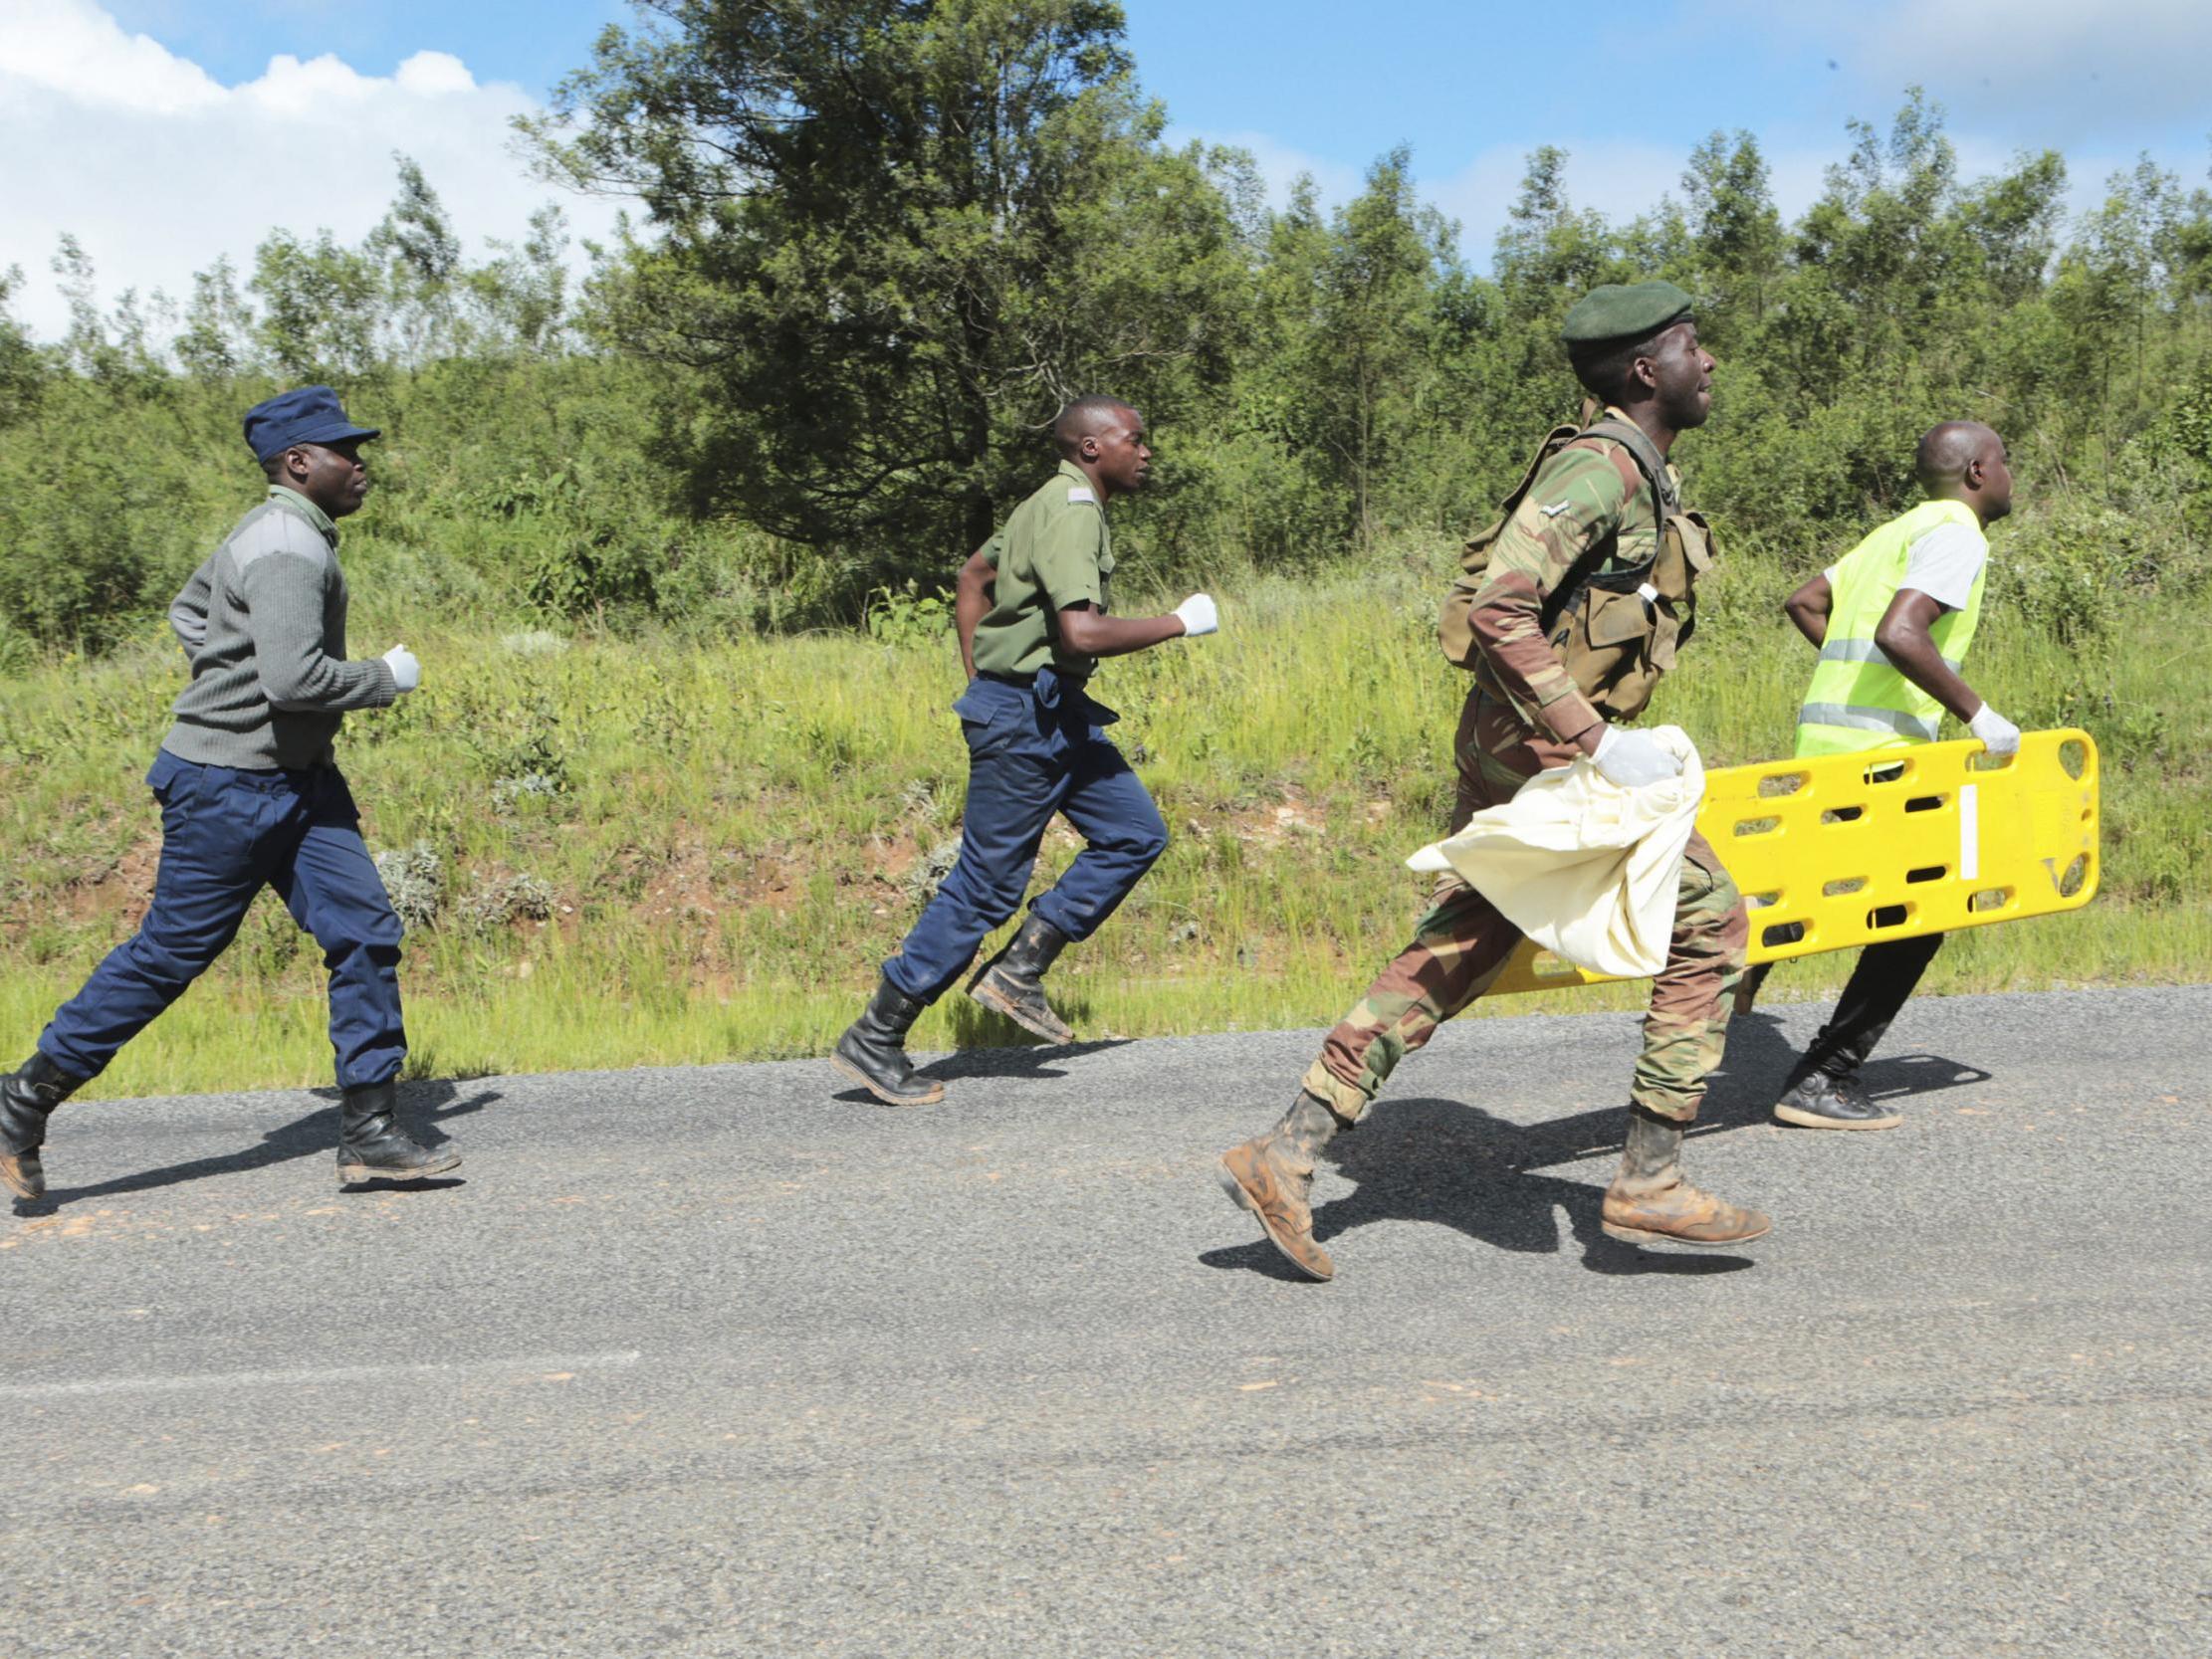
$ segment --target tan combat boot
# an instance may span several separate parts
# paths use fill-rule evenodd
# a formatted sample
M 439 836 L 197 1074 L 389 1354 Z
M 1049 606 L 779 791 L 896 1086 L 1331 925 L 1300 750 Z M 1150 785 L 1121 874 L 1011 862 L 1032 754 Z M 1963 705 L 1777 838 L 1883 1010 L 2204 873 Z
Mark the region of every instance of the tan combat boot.
M 1269 1241 L 1300 1271 L 1317 1281 L 1332 1279 L 1334 1263 L 1313 1239 L 1309 1195 L 1316 1154 L 1332 1138 L 1341 1124 L 1328 1105 L 1303 1090 L 1276 1128 L 1227 1151 L 1218 1159 L 1217 1176 L 1227 1196 L 1258 1219 Z
M 1670 1243 L 1701 1247 L 1733 1246 L 1758 1238 L 1771 1230 L 1771 1218 L 1760 1212 L 1731 1205 L 1688 1184 L 1677 1167 L 1684 1126 L 1634 1106 L 1622 1165 L 1603 1200 L 1602 1230 L 1613 1238 L 1636 1244 Z

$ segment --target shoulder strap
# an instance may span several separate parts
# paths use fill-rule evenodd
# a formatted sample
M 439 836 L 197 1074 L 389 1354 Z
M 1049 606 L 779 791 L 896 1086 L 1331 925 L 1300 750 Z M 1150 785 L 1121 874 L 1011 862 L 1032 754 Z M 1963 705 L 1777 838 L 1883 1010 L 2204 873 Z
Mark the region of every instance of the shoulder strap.
M 1606 418 L 1586 426 L 1571 442 L 1590 436 L 1617 442 L 1628 449 L 1657 501 L 1661 534 L 1665 515 L 1679 510 L 1678 498 L 1666 476 L 1664 462 L 1647 433 L 1630 422 Z M 1539 608 L 1539 627 L 1548 639 L 1560 617 L 1588 583 L 1613 540 L 1605 537 L 1586 549 Z
M 1577 436 L 1603 438 L 1619 443 L 1629 450 L 1662 510 L 1662 514 L 1678 512 L 1680 507 L 1677 493 L 1668 477 L 1664 460 L 1647 433 L 1633 423 L 1607 418 L 1591 425 Z

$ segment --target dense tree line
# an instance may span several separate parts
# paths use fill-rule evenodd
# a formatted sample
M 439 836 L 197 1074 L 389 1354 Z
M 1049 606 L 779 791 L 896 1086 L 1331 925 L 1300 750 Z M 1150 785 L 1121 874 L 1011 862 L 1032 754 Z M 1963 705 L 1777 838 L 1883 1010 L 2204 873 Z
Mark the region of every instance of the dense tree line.
M 1483 517 L 1545 427 L 1577 407 L 1555 327 L 1590 284 L 1663 274 L 1698 296 L 1701 334 L 1723 363 L 1713 421 L 1679 453 L 1731 546 L 1803 569 L 1908 499 L 1911 438 L 1937 417 L 1974 415 L 2008 436 L 2031 503 L 2008 557 L 2017 600 L 2053 629 L 2094 628 L 2130 585 L 2200 580 L 2212 534 L 2212 193 L 2144 162 L 2070 221 L 2066 163 L 2049 151 L 1964 179 L 1936 108 L 1913 93 L 1887 126 L 1855 125 L 1818 201 L 1786 223 L 1753 135 L 1716 132 L 1686 158 L 1679 190 L 1624 223 L 1572 203 L 1561 150 L 1536 150 L 1485 273 L 1463 259 L 1457 228 L 1420 200 L 1405 151 L 1380 157 L 1354 200 L 1328 209 L 1307 180 L 1271 210 L 1247 155 L 1162 141 L 1166 112 L 1142 95 L 1115 5 L 1083 0 L 651 0 L 637 29 L 611 31 L 526 136 L 548 177 L 635 199 L 635 215 L 572 292 L 562 219 L 548 208 L 525 243 L 471 264 L 429 181 L 402 156 L 392 210 L 360 245 L 275 229 L 243 275 L 218 261 L 180 302 L 127 294 L 104 308 L 84 252 L 66 239 L 52 264 L 72 318 L 61 340 L 36 343 L 8 315 L 21 271 L 0 276 L 0 654 L 107 642 L 144 626 L 239 504 L 236 412 L 278 382 L 327 378 L 391 435 L 381 455 L 386 496 L 355 545 L 451 609 L 724 628 L 854 617 L 884 587 L 935 587 L 1036 474 L 1045 422 L 1068 394 L 1108 388 L 1139 403 L 1161 442 L 1160 484 L 1117 532 L 1136 568 L 1156 575 L 1310 567 L 1403 544 L 1433 553 Z

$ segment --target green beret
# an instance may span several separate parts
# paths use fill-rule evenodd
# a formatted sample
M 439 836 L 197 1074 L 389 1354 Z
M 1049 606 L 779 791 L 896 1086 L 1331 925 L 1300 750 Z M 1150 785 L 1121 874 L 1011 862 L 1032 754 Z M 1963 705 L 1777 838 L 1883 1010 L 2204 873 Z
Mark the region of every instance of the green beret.
M 1645 339 L 1692 315 L 1693 304 L 1689 295 L 1674 284 L 1659 279 L 1633 285 L 1608 284 L 1592 290 L 1569 311 L 1562 324 L 1561 337 L 1570 348 L 1611 342 Z

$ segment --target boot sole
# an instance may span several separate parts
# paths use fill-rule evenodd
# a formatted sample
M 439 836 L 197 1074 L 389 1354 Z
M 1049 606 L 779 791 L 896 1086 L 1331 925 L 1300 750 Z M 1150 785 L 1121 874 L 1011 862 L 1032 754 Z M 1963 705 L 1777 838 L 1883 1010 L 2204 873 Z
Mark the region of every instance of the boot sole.
M 1223 1159 L 1217 1161 L 1217 1179 L 1231 1200 L 1257 1220 L 1268 1242 L 1276 1248 L 1279 1254 L 1304 1276 L 1316 1282 L 1328 1282 L 1333 1274 L 1319 1272 L 1295 1255 L 1278 1235 L 1266 1216 Z
M 374 1180 L 411 1181 L 436 1176 L 461 1166 L 462 1156 L 456 1152 L 442 1156 L 437 1161 L 414 1168 L 399 1170 L 357 1163 L 351 1164 L 340 1163 L 337 1167 L 337 1178 L 340 1184 L 358 1184 Z
M 1809 1129 L 1851 1131 L 1879 1131 L 1899 1127 L 1903 1122 L 1901 1115 L 1891 1115 L 1877 1119 L 1845 1120 L 1826 1116 L 1783 1105 L 1776 1105 L 1772 1114 L 1778 1122 Z
M 1725 1239 L 1695 1239 L 1624 1226 L 1607 1221 L 1601 1221 L 1602 1232 L 1619 1241 L 1635 1244 L 1669 1245 L 1702 1249 L 1718 1249 L 1731 1248 L 1763 1237 L 1772 1230 L 1770 1225 L 1756 1232 Z
M 1048 1026 L 1028 1015 L 987 982 L 980 982 L 967 992 L 973 1001 L 1008 1019 L 1026 1031 L 1055 1045 L 1062 1046 L 1071 1044 L 1076 1040 L 1073 1030 L 1063 1025 L 1056 1027 Z
M 0 1159 L 0 1181 L 14 1194 L 27 1201 L 36 1201 L 45 1195 L 45 1187 L 43 1181 L 35 1185 L 22 1178 L 14 1157 Z
M 942 1083 L 932 1081 L 930 1092 L 924 1095 L 901 1096 L 888 1091 L 869 1078 L 862 1070 L 840 1055 L 833 1053 L 830 1058 L 833 1068 L 849 1079 L 859 1084 L 882 1103 L 895 1107 L 904 1107 L 936 1104 L 944 1100 L 945 1092 Z

